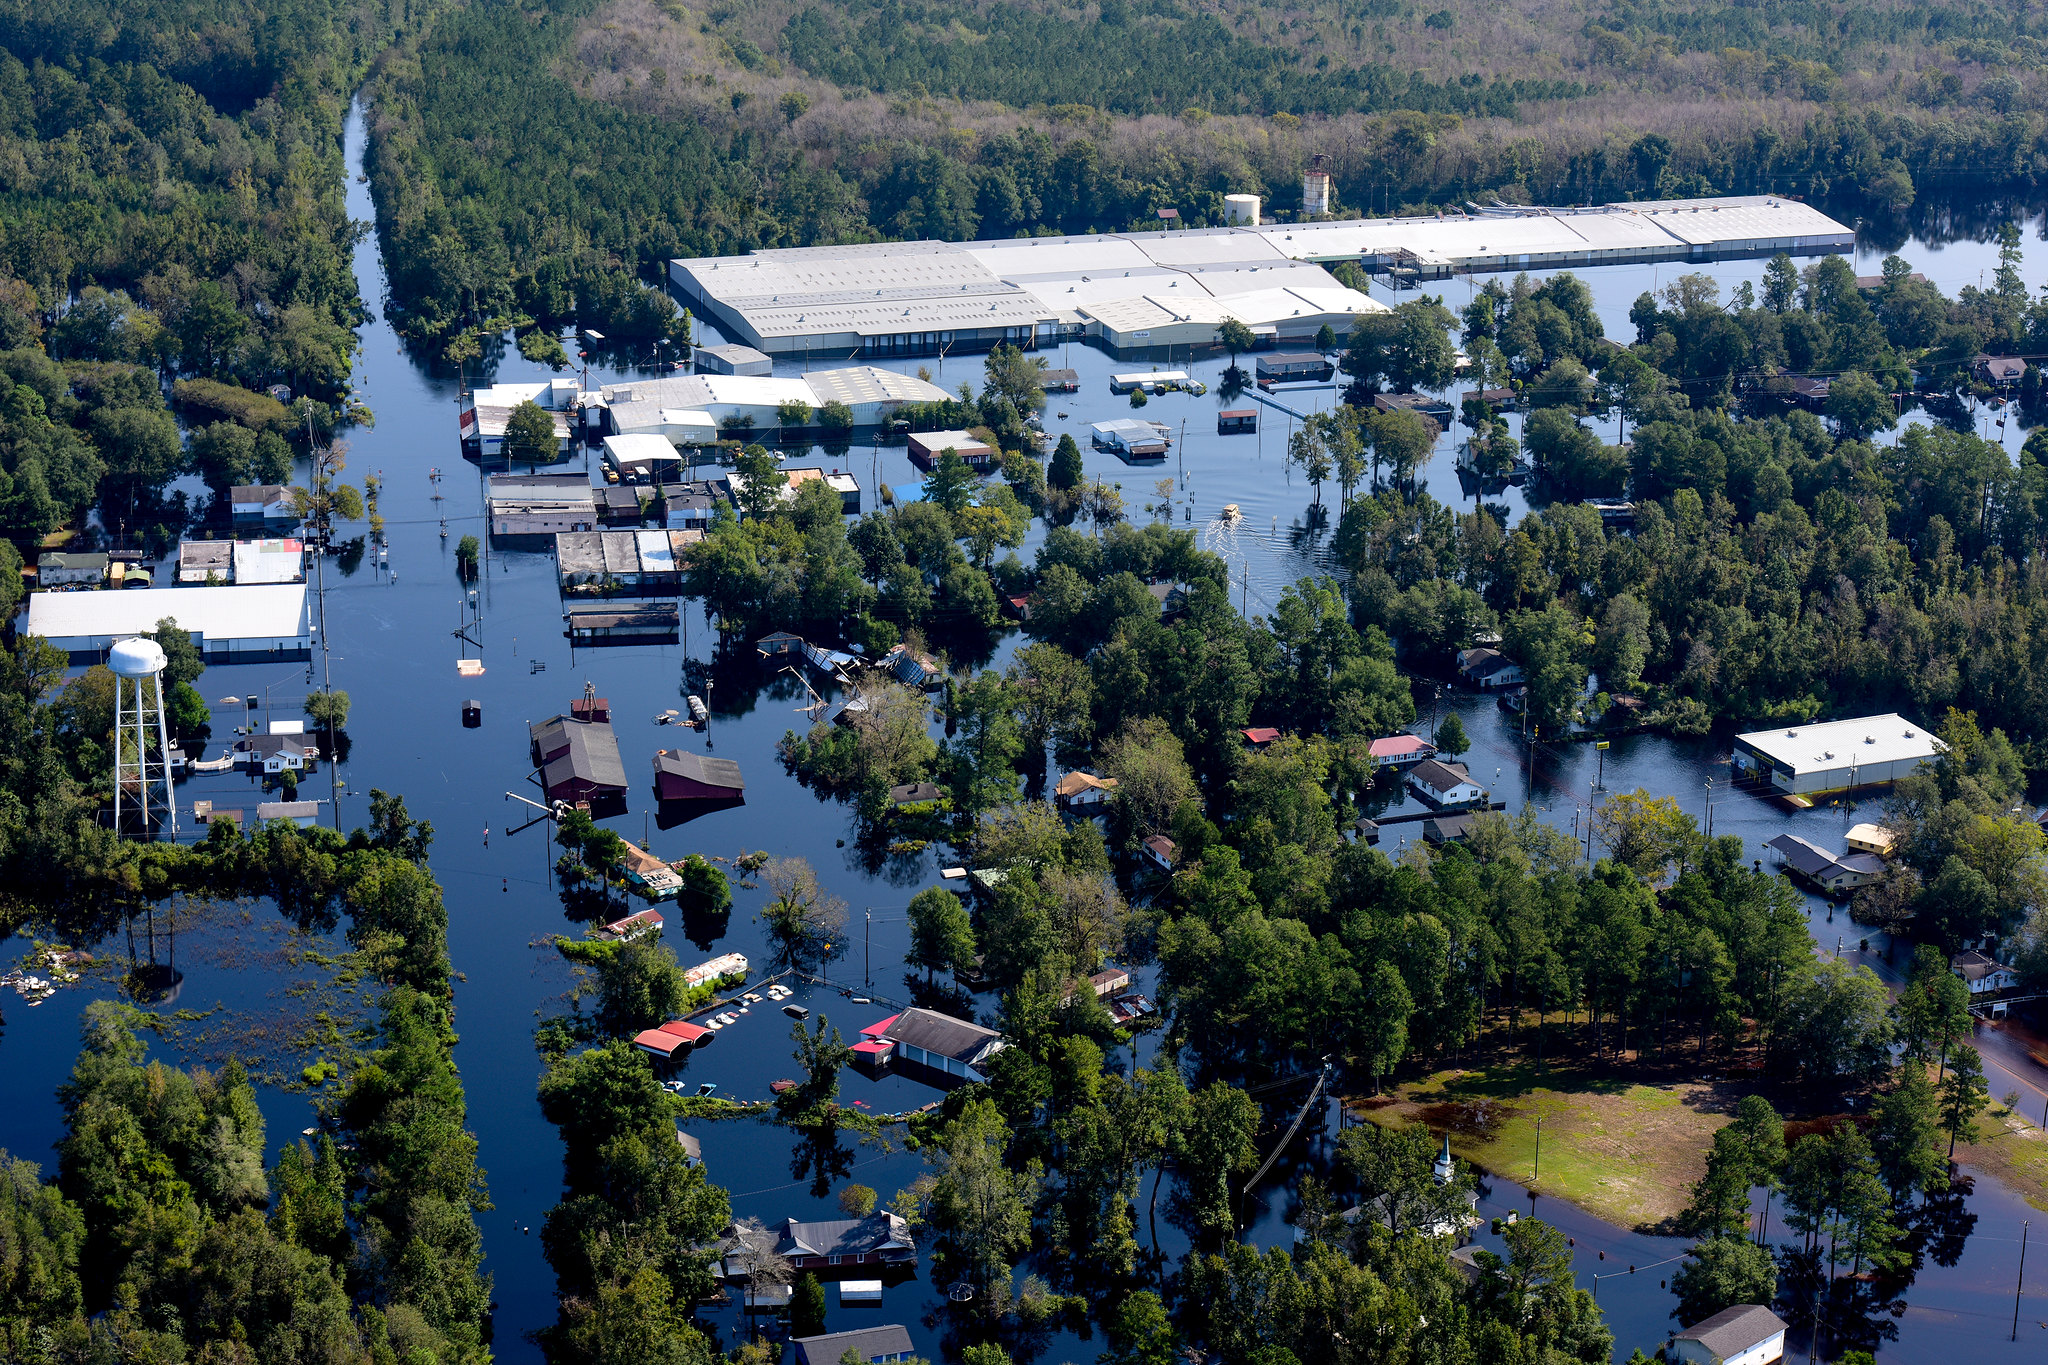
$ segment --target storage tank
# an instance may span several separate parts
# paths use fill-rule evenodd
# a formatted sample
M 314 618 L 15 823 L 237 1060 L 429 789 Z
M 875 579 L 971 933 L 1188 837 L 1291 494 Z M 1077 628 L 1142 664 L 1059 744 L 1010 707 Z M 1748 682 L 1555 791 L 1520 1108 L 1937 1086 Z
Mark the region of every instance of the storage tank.
M 1332 179 L 1326 167 L 1325 157 L 1317 155 L 1312 158 L 1310 166 L 1303 176 L 1303 216 L 1308 217 L 1326 216 L 1331 212 L 1332 192 Z
M 1229 226 L 1258 226 L 1260 222 L 1261 199 L 1258 195 L 1244 194 L 1225 195 L 1226 221 Z

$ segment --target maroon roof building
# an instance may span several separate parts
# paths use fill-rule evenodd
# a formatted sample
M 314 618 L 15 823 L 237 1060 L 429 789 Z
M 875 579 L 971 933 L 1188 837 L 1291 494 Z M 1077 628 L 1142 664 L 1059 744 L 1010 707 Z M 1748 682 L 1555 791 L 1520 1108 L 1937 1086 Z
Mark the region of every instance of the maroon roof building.
M 665 801 L 688 800 L 735 800 L 744 798 L 744 782 L 739 765 L 732 760 L 711 757 L 680 749 L 659 751 L 654 758 L 655 788 L 658 799 Z

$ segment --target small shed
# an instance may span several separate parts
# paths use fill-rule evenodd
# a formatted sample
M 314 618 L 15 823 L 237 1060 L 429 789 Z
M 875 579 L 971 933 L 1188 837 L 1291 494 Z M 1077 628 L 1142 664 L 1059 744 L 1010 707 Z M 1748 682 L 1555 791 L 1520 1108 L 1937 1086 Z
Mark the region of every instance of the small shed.
M 697 373 L 746 376 L 767 376 L 773 373 L 773 359 L 766 354 L 748 346 L 734 344 L 702 347 L 696 348 L 692 357 Z
M 1217 415 L 1217 434 L 1254 434 L 1257 430 L 1257 414 L 1254 408 L 1221 410 Z

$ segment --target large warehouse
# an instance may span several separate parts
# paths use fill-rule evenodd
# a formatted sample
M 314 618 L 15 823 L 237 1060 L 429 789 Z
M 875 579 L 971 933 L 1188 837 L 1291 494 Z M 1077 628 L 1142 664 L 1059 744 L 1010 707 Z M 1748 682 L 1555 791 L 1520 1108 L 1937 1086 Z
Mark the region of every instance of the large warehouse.
M 1343 334 L 1356 316 L 1384 306 L 1336 281 L 1324 267 L 1346 260 L 1408 279 L 1442 278 L 1454 274 L 1792 254 L 1808 255 L 1853 249 L 1854 232 L 1798 200 L 1761 197 L 1647 202 L 1578 209 L 1509 208 L 1445 217 L 1371 219 L 954 243 L 932 241 L 766 250 L 749 256 L 672 260 L 670 282 L 682 300 L 733 339 L 775 356 L 833 354 L 845 359 L 991 349 L 995 344 L 1043 345 L 1089 337 L 1120 353 L 1215 344 L 1217 327 L 1233 317 L 1274 342 L 1306 341 L 1326 325 Z
M 119 640 L 138 636 L 168 617 L 191 634 L 194 644 L 210 664 L 310 658 L 313 639 L 305 583 L 246 586 L 203 586 L 121 591 L 39 592 L 30 595 L 24 634 L 39 636 L 71 655 L 74 663 L 96 662 Z
M 1938 758 L 1946 747 L 1927 729 L 1894 713 L 1822 723 L 1800 724 L 1781 729 L 1736 735 L 1732 759 L 1736 773 L 1767 782 L 1778 794 L 1803 797 L 1889 783 Z

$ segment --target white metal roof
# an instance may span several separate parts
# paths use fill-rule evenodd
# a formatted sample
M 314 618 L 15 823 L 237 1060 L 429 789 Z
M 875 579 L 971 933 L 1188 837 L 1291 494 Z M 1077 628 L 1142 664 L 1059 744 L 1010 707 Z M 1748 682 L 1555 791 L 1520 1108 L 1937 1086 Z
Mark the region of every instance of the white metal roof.
M 835 400 L 851 406 L 881 402 L 924 402 L 943 401 L 949 396 L 944 389 L 917 377 L 874 366 L 855 366 L 809 373 L 803 377 L 812 392 L 815 407 Z
M 101 592 L 31 593 L 27 633 L 54 640 L 87 637 L 129 637 L 155 629 L 158 621 L 169 617 L 184 629 L 212 642 L 248 638 L 293 638 L 309 634 L 306 613 L 306 585 L 298 583 L 248 586 L 196 586 Z
M 678 458 L 675 447 L 664 437 L 653 433 L 609 435 L 602 442 L 605 453 L 619 464 L 653 461 L 672 461 Z
M 235 543 L 233 547 L 233 568 L 236 585 L 290 583 L 301 577 L 305 568 L 302 542 L 295 540 L 263 540 Z
M 1314 311 L 1347 315 L 1377 306 L 1327 293 L 1341 287 L 1313 262 L 1404 255 L 1424 265 L 1461 269 L 1512 269 L 1539 262 L 1613 259 L 1692 259 L 1699 250 L 1756 251 L 1846 247 L 1854 242 L 1851 231 L 1797 200 L 1756 196 L 1482 213 L 988 241 L 962 244 L 922 242 L 768 250 L 746 257 L 678 260 L 672 269 L 765 338 L 815 337 L 822 341 L 932 331 L 983 331 L 1031 326 L 1089 314 L 1119 332 L 1142 330 L 1148 325 L 1223 319 L 1180 300 L 1206 295 L 1229 300 L 1232 312 L 1256 327 L 1281 325 L 1308 312 L 1281 290 L 1311 291 Z
M 660 530 L 643 530 L 635 533 L 641 567 L 644 572 L 673 572 L 676 567 L 672 545 L 667 532 Z
M 1929 730 L 1893 712 L 1869 717 L 1794 726 L 1739 735 L 1738 742 L 1772 760 L 1776 764 L 1797 773 L 1827 771 L 1848 766 L 1930 759 L 1944 751 L 1944 747 Z

